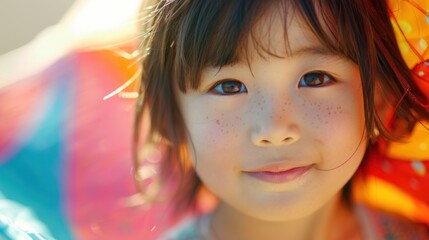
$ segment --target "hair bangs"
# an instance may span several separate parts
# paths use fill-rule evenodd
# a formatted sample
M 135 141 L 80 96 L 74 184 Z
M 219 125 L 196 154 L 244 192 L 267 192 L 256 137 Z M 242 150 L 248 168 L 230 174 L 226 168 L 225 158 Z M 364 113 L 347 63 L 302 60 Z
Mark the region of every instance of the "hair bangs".
M 250 1 L 243 0 L 235 1 L 210 1 L 193 1 L 185 11 L 189 14 L 183 14 L 179 20 L 170 47 L 174 48 L 175 55 L 172 72 L 172 77 L 178 84 L 180 90 L 185 92 L 188 88 L 195 89 L 199 87 L 201 72 L 207 66 L 221 67 L 243 61 L 250 62 L 251 58 L 249 53 L 251 49 L 255 50 L 260 57 L 272 56 L 277 57 L 283 57 L 272 48 L 269 41 L 263 41 L 258 25 L 271 26 L 270 21 L 274 20 L 274 14 L 267 15 L 268 10 L 275 9 L 283 21 L 283 27 L 286 55 L 290 54 L 287 32 L 288 24 L 292 15 L 296 16 L 307 25 L 323 46 L 328 50 L 351 60 L 359 64 L 359 60 L 367 56 L 358 56 L 362 54 L 373 53 L 374 49 L 369 46 L 369 39 L 359 41 L 363 36 L 368 35 L 365 28 L 368 24 L 358 24 L 362 17 L 359 9 L 352 8 L 350 4 L 340 4 L 335 1 Z M 268 36 L 280 30 L 268 27 L 266 32 L 261 33 Z M 357 13 L 357 20 L 353 20 Z M 355 27 L 345 27 L 351 25 Z
M 230 65 L 249 58 L 249 41 L 258 49 L 258 52 L 265 52 L 272 54 L 259 40 L 254 33 L 254 27 L 258 21 L 262 18 L 274 1 L 248 1 L 244 0 L 234 1 L 217 1 L 195 1 L 190 12 L 181 20 L 176 32 L 176 39 L 173 46 L 176 53 L 174 61 L 173 78 L 177 81 L 180 90 L 185 91 L 189 88 L 195 89 L 199 87 L 201 72 L 207 66 L 221 67 L 226 65 Z

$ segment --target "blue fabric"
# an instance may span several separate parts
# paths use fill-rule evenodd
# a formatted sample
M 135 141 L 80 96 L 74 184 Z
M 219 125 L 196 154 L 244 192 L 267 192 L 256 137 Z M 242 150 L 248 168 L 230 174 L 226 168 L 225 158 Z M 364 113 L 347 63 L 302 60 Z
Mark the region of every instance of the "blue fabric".
M 65 71 L 51 73 L 52 78 L 47 80 L 44 93 L 40 100 L 41 109 L 34 109 L 34 113 L 42 114 L 40 121 L 31 132 L 31 134 L 11 156 L 2 156 L 8 158 L 0 167 L 0 200 L 19 203 L 21 209 L 31 209 L 35 216 L 34 220 L 47 227 L 49 233 L 56 239 L 67 240 L 73 238 L 68 225 L 64 211 L 64 198 L 62 190 L 64 167 L 66 161 L 65 146 L 66 142 L 64 121 L 69 112 L 72 94 L 71 93 L 73 85 L 72 72 L 64 68 Z M 7 234 L 11 232 L 23 236 L 28 236 L 21 239 L 43 239 L 36 234 L 23 231 L 15 225 L 16 220 L 7 213 L 0 211 L 3 221 L 1 226 L 0 239 L 8 239 Z M 19 212 L 20 209 L 9 209 L 13 212 Z M 25 96 L 18 101 L 26 101 Z M 68 60 L 60 63 L 67 64 Z M 46 111 L 41 113 L 36 111 Z M 26 115 L 31 117 L 31 113 Z

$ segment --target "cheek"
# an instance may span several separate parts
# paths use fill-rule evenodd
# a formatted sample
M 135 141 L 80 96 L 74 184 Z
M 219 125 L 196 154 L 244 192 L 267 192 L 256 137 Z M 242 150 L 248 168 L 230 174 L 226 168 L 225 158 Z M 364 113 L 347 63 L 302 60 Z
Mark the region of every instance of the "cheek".
M 363 132 L 365 123 L 364 114 L 363 99 L 361 95 L 358 91 L 349 91 L 342 94 L 332 95 L 328 100 L 309 102 L 304 102 L 302 106 L 305 111 L 306 124 L 311 125 L 313 130 L 317 130 L 315 133 L 319 132 L 321 137 L 331 136 L 337 133 L 343 135 L 347 138 L 349 138 L 351 134 L 355 134 L 360 137 Z
M 198 168 L 219 167 L 226 164 L 231 164 L 231 159 L 236 157 L 243 142 L 245 130 L 246 120 L 243 114 L 243 110 L 242 105 L 237 103 L 241 99 L 236 99 L 232 102 L 221 99 L 214 99 L 209 96 L 179 95 L 179 104 L 181 111 L 187 130 L 190 144 L 189 149 L 193 162 Z
M 319 102 L 315 103 L 305 103 L 301 106 L 306 110 L 304 114 L 307 120 L 307 124 L 320 128 L 328 128 L 345 117 L 345 113 L 344 108 L 341 104 L 337 104 L 328 102 L 329 103 L 322 103 Z
M 237 115 L 236 116 L 229 114 L 222 113 L 216 112 L 218 113 L 211 113 L 201 114 L 185 120 L 189 131 L 191 140 L 195 149 L 194 156 L 202 161 L 215 157 L 221 159 L 226 159 L 221 157 L 223 155 L 231 155 L 231 151 L 237 148 L 239 138 L 245 123 L 242 117 Z
M 244 123 L 241 117 L 229 116 L 221 113 L 219 114 L 209 114 L 201 116 L 205 123 L 193 124 L 189 121 L 187 124 L 192 143 L 190 150 L 192 158 L 192 162 L 197 173 L 204 182 L 212 188 L 217 186 L 216 183 L 225 181 L 225 179 L 233 180 L 229 178 L 234 175 L 225 173 L 228 172 L 234 172 L 238 167 L 238 162 L 241 144 L 240 137 L 240 130 Z M 219 174 L 219 172 L 223 172 L 225 174 Z
M 201 129 L 205 134 L 205 139 L 213 143 L 222 142 L 226 142 L 224 140 L 233 141 L 239 137 L 240 130 L 244 124 L 242 117 L 236 116 L 225 116 L 225 114 L 213 114 L 213 116 L 206 116 L 207 124 Z
M 313 142 L 317 148 L 320 155 L 323 159 L 320 168 L 326 170 L 335 168 L 349 160 L 351 164 L 344 165 L 343 170 L 350 167 L 350 172 L 354 171 L 362 159 L 366 148 L 364 107 L 363 106 L 363 99 L 358 95 L 351 94 L 346 97 L 333 96 L 330 100 L 325 102 L 309 103 L 306 109 L 307 119 L 307 133 L 311 134 L 313 138 Z

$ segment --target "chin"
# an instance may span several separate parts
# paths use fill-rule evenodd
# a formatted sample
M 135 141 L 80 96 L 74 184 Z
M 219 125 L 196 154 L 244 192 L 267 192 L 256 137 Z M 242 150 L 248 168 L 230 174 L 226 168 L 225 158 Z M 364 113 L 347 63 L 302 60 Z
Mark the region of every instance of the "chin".
M 301 201 L 295 202 L 290 200 L 288 201 L 272 201 L 269 203 L 261 204 L 257 204 L 257 207 L 253 206 L 249 206 L 248 209 L 241 209 L 241 212 L 248 216 L 261 221 L 278 222 L 286 222 L 299 220 L 310 216 L 316 213 L 326 205 L 319 201 L 310 202 L 306 201 Z

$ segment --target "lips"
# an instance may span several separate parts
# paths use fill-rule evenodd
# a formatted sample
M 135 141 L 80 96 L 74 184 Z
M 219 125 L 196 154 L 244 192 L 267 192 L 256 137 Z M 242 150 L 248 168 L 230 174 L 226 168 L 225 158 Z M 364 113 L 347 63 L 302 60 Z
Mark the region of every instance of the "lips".
M 274 166 L 269 166 L 259 169 L 251 171 L 245 171 L 244 173 L 252 177 L 266 182 L 275 183 L 283 183 L 290 182 L 299 178 L 307 173 L 314 165 L 310 165 L 288 168 L 283 168 L 280 166 L 272 165 Z

